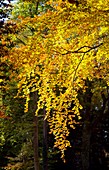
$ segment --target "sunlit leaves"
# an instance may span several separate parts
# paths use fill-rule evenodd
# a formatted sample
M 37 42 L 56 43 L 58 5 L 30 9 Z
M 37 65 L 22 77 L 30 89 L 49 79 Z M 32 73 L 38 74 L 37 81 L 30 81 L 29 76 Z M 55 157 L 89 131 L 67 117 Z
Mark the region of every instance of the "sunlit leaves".
M 65 148 L 71 145 L 67 139 L 69 132 L 68 125 L 73 128 L 75 128 L 75 124 L 79 123 L 75 119 L 75 117 L 81 120 L 80 110 L 81 112 L 82 107 L 78 98 L 79 91 L 85 92 L 87 88 L 85 84 L 87 79 L 92 82 L 95 80 L 102 80 L 109 85 L 109 71 L 108 73 L 109 65 L 109 50 L 108 46 L 109 42 L 109 32 L 108 19 L 109 17 L 107 12 L 109 1 L 93 1 L 94 0 L 89 1 L 87 0 L 80 3 L 78 7 L 70 4 L 66 1 L 65 3 L 61 1 L 50 1 L 49 4 L 54 7 L 52 11 L 48 10 L 46 13 L 42 13 L 34 18 L 20 18 L 20 22 L 18 23 L 18 27 L 22 29 L 21 33 L 27 34 L 26 44 L 21 44 L 17 47 L 10 51 L 10 55 L 9 60 L 13 63 L 16 68 L 19 68 L 18 83 L 19 93 L 23 90 L 23 97 L 27 98 L 25 106 L 27 112 L 28 106 L 29 96 L 32 91 L 38 91 L 38 100 L 36 114 L 38 115 L 39 110 L 46 107 L 46 117 L 48 121 L 50 126 L 50 130 L 54 135 L 56 140 L 55 145 L 61 150 L 63 155 Z M 94 94 L 99 88 L 101 92 L 105 88 L 101 85 L 95 84 L 95 88 Z M 33 34 L 29 35 L 28 33 L 30 33 L 29 28 L 30 30 L 34 29 Z M 73 106 L 71 109 L 71 104 L 73 101 Z M 102 4 L 104 8 L 102 10 Z M 22 36 L 19 35 L 21 39 Z

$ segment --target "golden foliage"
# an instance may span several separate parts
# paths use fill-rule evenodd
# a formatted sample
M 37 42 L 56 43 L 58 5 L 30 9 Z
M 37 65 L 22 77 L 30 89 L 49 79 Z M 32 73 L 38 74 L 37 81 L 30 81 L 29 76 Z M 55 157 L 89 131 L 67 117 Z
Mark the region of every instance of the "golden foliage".
M 49 123 L 51 131 L 54 135 L 56 140 L 55 145 L 57 147 L 62 151 L 62 158 L 64 154 L 64 151 L 70 144 L 66 137 L 69 135 L 69 130 L 67 127 L 67 123 L 74 129 L 76 124 L 75 117 L 76 115 L 80 120 L 80 111 L 82 107 L 79 102 L 78 97 L 78 92 L 81 88 L 84 92 L 86 88 L 85 83 L 87 78 L 91 81 L 96 78 L 97 79 L 103 79 L 109 86 L 109 70 L 108 72 L 109 64 L 109 21 L 108 23 L 109 15 L 109 0 L 93 0 L 81 1 L 77 8 L 74 3 L 74 5 L 68 3 L 68 1 L 55 0 L 55 1 L 50 0 L 48 3 L 56 9 L 53 11 L 48 10 L 48 11 L 32 18 L 21 19 L 18 24 L 21 29 L 25 30 L 28 26 L 35 29 L 35 32 L 33 36 L 28 36 L 28 40 L 26 45 L 20 45 L 14 48 L 10 51 L 10 55 L 9 60 L 13 63 L 16 68 L 19 68 L 20 72 L 18 76 L 19 83 L 18 84 L 19 92 L 23 89 L 23 96 L 27 98 L 26 107 L 27 112 L 30 92 L 37 90 L 39 96 L 38 105 L 36 113 L 45 106 L 46 108 L 46 117 Z M 69 110 L 72 100 L 75 106 Z

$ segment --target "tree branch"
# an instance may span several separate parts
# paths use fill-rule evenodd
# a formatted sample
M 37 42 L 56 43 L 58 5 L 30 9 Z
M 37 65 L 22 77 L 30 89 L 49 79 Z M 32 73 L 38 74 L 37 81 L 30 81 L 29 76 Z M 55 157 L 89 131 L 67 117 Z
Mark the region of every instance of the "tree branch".
M 85 54 L 91 51 L 92 50 L 97 48 L 103 44 L 103 43 L 100 44 L 93 47 L 87 46 L 85 46 L 81 47 L 77 50 L 70 53 L 83 53 L 83 55 L 75 70 L 75 72 L 73 78 L 73 83 L 75 80 L 77 71 L 80 65 L 84 58 Z M 88 48 L 90 48 L 88 50 L 83 52 L 84 51 L 79 51 L 82 49 L 87 47 Z M 67 54 L 68 54 L 68 53 L 67 52 Z
M 75 81 L 76 75 L 77 69 L 78 71 L 79 66 L 84 58 L 85 54 L 85 52 L 82 57 L 75 70 L 75 72 L 73 78 L 73 83 Z
M 16 37 L 17 39 L 18 40 L 25 45 L 26 45 L 25 42 L 20 39 L 21 38 Z
M 36 13 L 38 16 L 38 12 L 39 0 L 38 0 L 36 4 Z
M 69 51 L 65 50 L 68 52 L 65 53 L 61 55 L 64 55 L 74 53 L 81 53 L 85 54 L 91 51 L 92 50 L 96 49 L 97 48 L 102 45 L 104 44 L 102 43 L 99 44 L 95 46 L 89 47 L 91 46 L 85 46 L 81 47 L 78 49 L 74 51 Z M 88 48 L 88 50 L 84 51 L 81 50 L 85 48 Z

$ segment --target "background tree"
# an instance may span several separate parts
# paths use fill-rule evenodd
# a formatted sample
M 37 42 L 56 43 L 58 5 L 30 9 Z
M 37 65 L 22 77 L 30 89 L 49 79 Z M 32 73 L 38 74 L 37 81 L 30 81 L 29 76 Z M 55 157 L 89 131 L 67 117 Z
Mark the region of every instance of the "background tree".
M 33 136 L 37 135 L 36 132 L 37 129 L 34 126 L 35 131 L 34 135 L 32 132 L 33 128 L 34 125 L 38 126 L 37 123 L 33 125 L 33 118 L 34 120 L 38 117 L 34 117 L 34 113 L 33 104 L 31 105 L 32 102 L 30 102 L 30 106 L 28 106 L 32 109 L 28 113 L 24 113 L 24 111 L 19 109 L 20 104 L 22 108 L 24 107 L 24 103 L 19 103 L 21 102 L 17 99 L 18 98 L 14 99 L 15 103 L 16 101 L 15 106 L 12 98 L 13 98 L 17 95 L 16 78 L 15 79 L 18 70 L 14 69 L 12 65 L 7 61 L 4 60 L 5 56 L 7 59 L 7 55 L 2 52 L 4 64 L 2 62 L 2 70 L 3 74 L 7 75 L 7 79 L 9 79 L 5 81 L 6 78 L 5 76 L 0 77 L 3 79 L 3 83 L 5 82 L 5 91 L 4 89 L 3 95 L 4 95 L 3 99 L 2 99 L 5 106 L 4 110 L 5 114 L 10 115 L 12 120 L 8 120 L 8 124 L 6 120 L 1 120 L 1 124 L 3 127 L 1 130 L 1 137 L 5 132 L 6 134 L 2 136 L 5 141 L 3 145 L 3 147 L 1 155 L 2 155 L 5 150 L 7 146 L 6 144 L 9 140 L 10 145 L 10 149 L 8 155 L 8 156 L 6 152 L 5 154 L 3 158 L 4 160 L 6 156 L 7 158 L 7 162 L 5 164 L 1 164 L 1 166 L 6 168 L 8 169 L 12 168 L 17 169 L 15 168 L 22 169 L 34 169 L 33 160 L 33 144 L 34 142 L 34 147 L 38 150 L 36 146 L 36 141 L 33 142 Z M 3 38 L 5 37 L 9 37 L 13 34 L 11 33 L 16 33 L 17 35 L 22 32 L 18 29 L 17 28 L 17 32 L 13 32 L 12 28 L 9 32 L 9 29 L 7 33 L 7 25 L 12 26 L 12 22 L 8 21 L 10 22 L 6 23 L 4 28 L 3 29 Z M 18 44 L 22 44 L 24 42 L 24 38 L 20 37 L 18 40 L 18 36 L 16 41 L 15 42 L 13 37 L 10 44 L 10 38 L 9 41 L 10 45 L 6 47 L 9 51 L 11 47 L 12 49 L 12 44 L 14 41 L 14 45 L 18 46 Z M 24 35 L 28 36 L 25 38 L 27 38 L 32 35 L 28 35 L 29 32 L 33 33 L 33 30 L 31 30 L 31 26 L 26 33 L 24 31 Z M 29 120 L 29 124 L 30 124 L 27 129 L 26 127 L 28 123 L 28 117 L 29 113 L 31 115 Z M 11 147 L 11 145 L 15 145 L 16 149 L 18 145 L 19 149 L 15 151 L 13 147 Z M 6 45 L 8 43 L 7 38 L 5 41 Z M 13 75 L 10 79 L 10 76 L 9 76 L 12 72 Z M 11 131 L 15 131 L 15 135 L 14 137 L 14 133 L 11 133 Z M 11 130 L 7 131 L 5 130 L 9 128 L 10 129 L 11 127 Z M 15 115 L 14 111 L 15 111 L 18 110 Z M 41 141 L 39 144 L 42 147 Z M 42 148 L 41 151 L 39 150 L 40 154 L 42 152 Z M 35 102 L 32 98 L 31 100 L 35 103 Z M 9 89 L 12 88 L 8 92 L 8 87 Z M 26 129 L 24 131 L 24 125 Z M 16 137 L 16 133 L 19 135 Z M 12 137 L 13 141 L 10 141 Z M 15 138 L 19 138 L 19 140 L 15 140 L 17 139 Z M 11 152 L 15 153 L 13 154 L 9 153 Z M 20 111 L 21 113 L 23 115 L 20 115 Z M 9 95 L 12 93 L 12 96 Z M 13 123 L 13 126 L 10 124 Z M 23 135 L 25 136 L 23 138 L 22 134 Z M 40 161 L 43 158 L 41 157 Z M 39 134 L 41 133 L 43 132 L 39 132 Z M 43 122 L 43 121 L 44 120 L 40 121 Z M 36 158 L 35 155 L 34 158 Z M 22 33 L 23 35 L 23 30 Z M 47 163 L 46 166 L 47 168 Z

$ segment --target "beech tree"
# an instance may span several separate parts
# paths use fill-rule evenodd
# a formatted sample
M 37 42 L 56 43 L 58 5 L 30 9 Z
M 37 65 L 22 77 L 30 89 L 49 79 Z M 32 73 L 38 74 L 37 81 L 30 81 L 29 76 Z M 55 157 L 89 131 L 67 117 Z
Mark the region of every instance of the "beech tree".
M 7 59 L 13 64 L 15 68 L 19 69 L 19 73 L 17 77 L 19 93 L 23 91 L 23 97 L 26 98 L 25 111 L 28 111 L 28 103 L 30 99 L 30 93 L 37 91 L 39 97 L 37 103 L 36 114 L 37 116 L 40 109 L 46 108 L 46 114 L 45 118 L 49 123 L 50 131 L 55 137 L 55 146 L 59 148 L 62 154 L 62 158 L 64 158 L 64 151 L 71 146 L 68 137 L 70 132 L 68 126 L 74 129 L 76 124 L 78 123 L 81 118 L 81 113 L 84 112 L 83 141 L 83 151 L 82 155 L 83 163 L 83 170 L 87 170 L 89 167 L 89 160 L 90 130 L 90 117 L 93 105 L 95 102 L 99 107 L 105 104 L 104 95 L 107 100 L 107 89 L 109 85 L 109 75 L 108 71 L 109 63 L 109 47 L 108 49 L 109 40 L 108 36 L 109 28 L 108 22 L 109 0 L 104 1 L 102 0 L 97 1 L 93 0 L 87 0 L 78 1 L 78 5 L 72 2 L 57 0 L 53 1 L 51 0 L 46 3 L 51 6 L 53 10 L 49 10 L 45 13 L 42 12 L 33 18 L 27 17 L 28 18 L 19 17 L 18 28 L 24 30 L 30 27 L 34 29 L 34 35 L 28 37 L 28 41 L 25 45 L 20 43 L 19 48 L 15 47 L 11 50 L 9 57 L 4 57 Z M 85 145 L 88 148 L 85 150 Z M 16 39 L 15 35 L 12 36 Z M 81 96 L 79 97 L 80 92 L 81 92 Z

